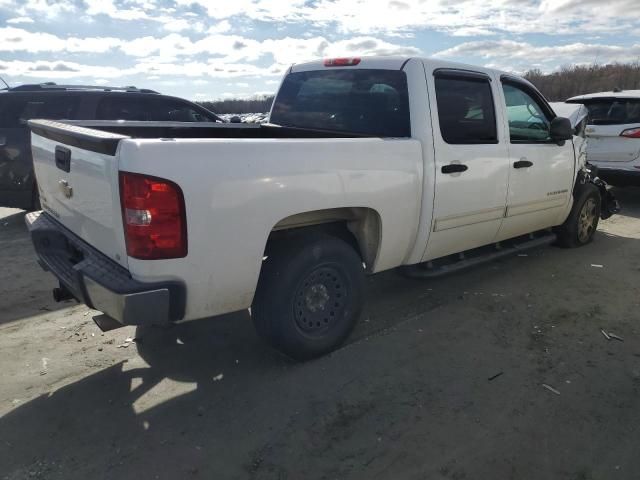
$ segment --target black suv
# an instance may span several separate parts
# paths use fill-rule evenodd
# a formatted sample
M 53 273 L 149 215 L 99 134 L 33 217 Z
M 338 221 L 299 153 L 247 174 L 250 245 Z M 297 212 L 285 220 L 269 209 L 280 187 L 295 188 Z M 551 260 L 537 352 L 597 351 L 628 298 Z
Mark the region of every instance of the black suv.
M 115 120 L 193 122 L 224 122 L 221 118 L 204 108 L 183 99 L 162 95 L 152 90 L 129 87 L 108 87 L 61 85 L 53 83 L 33 84 L 0 90 L 0 206 L 30 209 L 39 208 L 38 193 L 34 177 L 30 143 L 30 132 L 26 121 L 33 118 L 76 120 Z

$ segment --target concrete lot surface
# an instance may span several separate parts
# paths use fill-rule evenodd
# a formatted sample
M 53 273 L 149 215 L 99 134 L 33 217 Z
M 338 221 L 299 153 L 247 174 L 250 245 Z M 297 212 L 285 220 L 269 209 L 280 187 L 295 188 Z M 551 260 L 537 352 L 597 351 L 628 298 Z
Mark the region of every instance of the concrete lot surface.
M 102 334 L 92 320 L 93 312 L 72 302 L 56 304 L 50 299 L 55 280 L 37 266 L 20 210 L 0 210 L 0 479 L 518 479 L 640 479 L 640 188 L 616 190 L 625 212 L 602 224 L 593 244 L 575 251 L 548 247 L 456 275 L 429 281 L 409 280 L 389 271 L 369 279 L 366 312 L 348 344 L 330 356 L 304 364 L 295 364 L 273 352 L 256 337 L 247 312 L 188 324 L 164 331 L 123 328 Z M 619 335 L 624 341 L 605 339 L 600 329 Z

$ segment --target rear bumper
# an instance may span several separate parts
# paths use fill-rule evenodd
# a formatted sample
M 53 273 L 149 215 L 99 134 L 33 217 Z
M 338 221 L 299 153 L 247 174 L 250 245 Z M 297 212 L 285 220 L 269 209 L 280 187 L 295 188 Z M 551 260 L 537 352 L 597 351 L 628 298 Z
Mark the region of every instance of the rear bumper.
M 97 310 L 125 325 L 165 325 L 181 319 L 184 315 L 186 293 L 184 285 L 178 282 L 145 283 L 134 280 L 127 270 L 95 249 L 61 225 L 46 213 L 40 211 L 27 214 L 25 218 L 40 265 L 45 271 L 50 271 L 77 300 Z

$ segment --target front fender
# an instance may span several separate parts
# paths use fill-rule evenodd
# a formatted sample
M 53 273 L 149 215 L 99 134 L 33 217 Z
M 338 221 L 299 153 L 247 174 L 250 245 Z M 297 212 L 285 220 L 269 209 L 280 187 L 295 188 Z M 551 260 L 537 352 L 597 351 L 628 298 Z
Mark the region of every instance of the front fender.
M 584 185 L 589 183 L 594 185 L 599 189 L 601 197 L 601 219 L 607 219 L 621 211 L 621 207 L 618 201 L 608 188 L 606 182 L 597 176 L 598 170 L 596 166 L 586 163 L 584 167 L 579 171 L 574 188 L 574 199 L 578 190 Z

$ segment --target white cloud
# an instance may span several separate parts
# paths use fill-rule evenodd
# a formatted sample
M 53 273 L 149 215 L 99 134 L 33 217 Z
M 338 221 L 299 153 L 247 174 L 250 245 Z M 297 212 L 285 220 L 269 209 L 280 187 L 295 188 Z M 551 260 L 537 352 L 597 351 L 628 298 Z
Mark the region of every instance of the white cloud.
M 0 72 L 10 72 L 10 76 L 18 76 L 49 79 L 102 78 L 102 79 L 125 78 L 129 76 L 142 75 L 149 81 L 156 81 L 167 77 L 186 78 L 207 78 L 270 77 L 282 75 L 283 71 L 279 65 L 263 68 L 250 64 L 235 64 L 195 62 L 190 62 L 177 64 L 169 63 L 158 63 L 142 61 L 130 67 L 122 68 L 107 66 L 84 64 L 66 61 L 34 61 L 12 60 L 10 61 L 0 61 Z M 183 84 L 183 81 L 169 80 L 161 80 L 165 83 L 169 81 L 177 84 Z
M 198 4 L 206 10 L 210 18 L 220 20 L 240 17 L 275 23 L 311 22 L 317 26 L 336 26 L 342 33 L 404 35 L 418 29 L 430 28 L 456 35 L 483 35 L 499 33 L 580 33 L 610 31 L 622 31 L 640 21 L 640 10 L 637 5 L 637 0 L 610 0 L 606 2 L 599 0 L 388 0 L 320 0 L 313 2 L 302 0 L 236 0 L 230 1 L 208 0 L 176 0 L 177 4 L 183 6 Z
M 206 11 L 207 18 L 198 20 L 212 35 L 231 31 L 231 20 L 247 20 L 271 23 L 278 28 L 291 24 L 300 24 L 306 27 L 331 27 L 344 34 L 367 35 L 411 36 L 416 30 L 432 29 L 458 36 L 491 35 L 498 33 L 523 34 L 527 33 L 566 34 L 587 34 L 636 31 L 640 20 L 640 11 L 636 0 L 487 0 L 319 0 L 312 2 L 304 0 L 174 0 L 174 4 L 152 0 L 81 0 L 69 1 L 47 0 L 0 0 L 0 7 L 20 16 L 34 15 L 52 17 L 65 13 L 90 17 L 103 15 L 122 21 L 143 20 L 161 22 L 169 32 L 188 31 L 187 25 L 197 28 L 192 7 L 196 4 Z
M 7 20 L 6 23 L 10 25 L 19 24 L 27 24 L 34 23 L 34 21 L 31 17 L 27 17 L 23 16 L 22 17 L 18 17 L 12 18 Z
M 462 43 L 456 46 L 436 53 L 433 57 L 446 59 L 479 58 L 488 61 L 487 65 L 494 68 L 523 71 L 533 68 L 538 68 L 547 71 L 556 69 L 563 65 L 582 63 L 592 63 L 633 62 L 640 58 L 640 43 L 629 46 L 584 43 L 578 42 L 563 45 L 545 46 L 537 46 L 530 43 L 510 40 L 500 40 L 498 41 L 475 41 Z
M 213 25 L 206 31 L 210 34 L 228 33 L 231 29 L 231 25 L 229 21 L 228 20 L 224 20 L 220 22 L 219 22 L 214 25 Z
M 288 65 L 325 56 L 358 55 L 417 55 L 421 51 L 416 48 L 387 42 L 374 37 L 366 36 L 331 42 L 324 37 L 300 38 L 287 37 L 278 39 L 268 39 L 261 41 L 237 35 L 228 35 L 212 34 L 193 41 L 189 37 L 174 33 L 161 38 L 148 36 L 131 40 L 121 45 L 122 51 L 129 55 L 139 57 L 153 57 L 158 61 L 174 61 L 178 58 L 185 58 L 202 54 L 212 57 L 216 57 L 225 62 L 255 61 L 262 58 L 271 56 L 277 65 Z
M 187 18 L 159 17 L 154 17 L 153 20 L 161 23 L 163 28 L 168 31 L 173 32 L 177 32 L 186 31 L 190 33 L 199 33 L 205 30 L 203 23 L 195 21 L 191 19 Z
M 86 13 L 91 16 L 96 15 L 106 15 L 112 18 L 122 20 L 139 20 L 149 18 L 149 14 L 145 12 L 145 8 L 149 8 L 153 4 L 142 3 L 136 8 L 121 8 L 121 6 L 116 6 L 114 0 L 84 0 L 87 6 Z
M 35 61 L 31 62 L 18 60 L 0 61 L 0 72 L 4 71 L 11 72 L 11 76 L 21 76 L 38 78 L 53 79 L 85 77 L 102 78 L 113 78 L 135 73 L 135 71 L 128 69 L 123 69 L 107 66 L 102 66 L 84 65 L 73 62 L 59 61 Z
M 68 2 L 55 0 L 0 0 L 0 7 L 20 16 L 27 16 L 32 13 L 36 13 L 40 16 L 47 18 L 52 18 L 64 13 L 75 11 L 75 6 L 72 2 Z
M 84 38 L 71 37 L 64 39 L 48 33 L 35 33 L 27 31 L 23 29 L 12 27 L 0 28 L 0 51 L 8 51 L 13 52 L 20 51 L 24 51 L 32 53 L 45 52 L 54 52 L 65 51 L 75 53 L 79 52 L 102 53 L 121 45 L 121 40 L 110 37 Z

